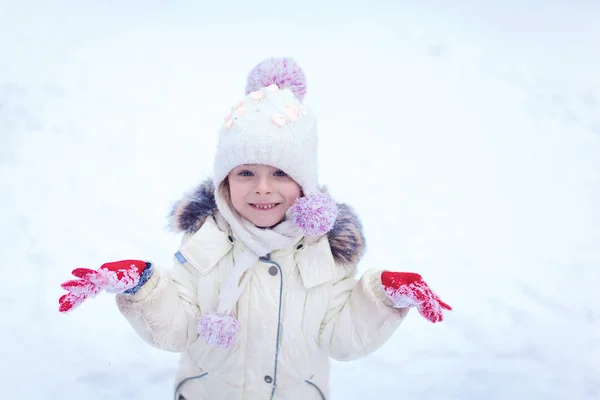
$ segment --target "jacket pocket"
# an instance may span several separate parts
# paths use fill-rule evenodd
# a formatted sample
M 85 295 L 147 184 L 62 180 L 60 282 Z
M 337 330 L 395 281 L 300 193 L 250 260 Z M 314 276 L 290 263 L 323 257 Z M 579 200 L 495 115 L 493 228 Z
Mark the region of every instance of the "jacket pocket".
M 305 380 L 306 383 L 310 385 L 319 393 L 321 400 L 327 400 L 320 388 L 315 384 L 314 383 L 309 381 L 310 380 Z
M 203 374 L 186 378 L 180 381 L 177 385 L 174 392 L 174 400 L 178 400 L 182 399 L 186 399 L 181 395 L 179 393 L 180 390 L 185 383 L 191 380 L 199 379 L 203 378 L 209 374 L 207 373 L 203 373 Z

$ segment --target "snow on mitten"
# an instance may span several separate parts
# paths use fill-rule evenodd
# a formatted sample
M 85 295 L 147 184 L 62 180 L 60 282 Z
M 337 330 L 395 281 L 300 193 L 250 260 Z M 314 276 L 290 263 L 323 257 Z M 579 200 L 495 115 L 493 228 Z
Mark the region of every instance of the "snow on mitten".
M 59 312 L 67 312 L 77 307 L 87 299 L 94 297 L 103 290 L 107 292 L 117 294 L 121 293 L 132 294 L 136 292 L 150 277 L 152 273 L 152 268 L 151 264 L 140 260 L 123 260 L 103 264 L 98 270 L 94 270 L 85 268 L 78 268 L 72 271 L 72 275 L 80 279 L 69 280 L 61 284 L 62 288 L 69 292 L 59 298 Z
M 420 314 L 432 323 L 438 322 L 443 320 L 443 310 L 452 310 L 452 307 L 442 301 L 429 287 L 419 274 L 413 273 L 384 271 L 381 276 L 381 280 L 383 285 L 385 294 L 394 303 L 394 307 L 399 308 L 416 307 Z

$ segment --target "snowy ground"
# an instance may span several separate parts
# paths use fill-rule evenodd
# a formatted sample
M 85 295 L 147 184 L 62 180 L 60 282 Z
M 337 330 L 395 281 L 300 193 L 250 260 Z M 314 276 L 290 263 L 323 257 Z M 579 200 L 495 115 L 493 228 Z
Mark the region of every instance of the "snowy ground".
M 459 8 L 441 0 L 396 2 L 328 2 L 245 2 L 202 5 L 202 1 L 158 1 L 3 0 L 0 4 L 0 244 L 3 258 L 0 286 L 0 394 L 5 399 L 170 399 L 176 356 L 153 349 L 141 342 L 117 311 L 112 296 L 104 295 L 66 316 L 56 312 L 61 283 L 74 267 L 95 267 L 105 261 L 140 257 L 168 265 L 179 238 L 164 230 L 171 202 L 209 174 L 217 131 L 228 108 L 242 95 L 245 77 L 254 64 L 269 56 L 293 55 L 308 73 L 309 94 L 306 99 L 321 117 L 321 179 L 337 199 L 353 205 L 364 222 L 369 248 L 360 270 L 372 267 L 420 272 L 454 309 L 444 324 L 431 325 L 413 313 L 389 343 L 368 359 L 334 365 L 332 399 L 465 399 L 590 400 L 600 398 L 600 207 L 600 3 L 590 0 L 462 1 Z

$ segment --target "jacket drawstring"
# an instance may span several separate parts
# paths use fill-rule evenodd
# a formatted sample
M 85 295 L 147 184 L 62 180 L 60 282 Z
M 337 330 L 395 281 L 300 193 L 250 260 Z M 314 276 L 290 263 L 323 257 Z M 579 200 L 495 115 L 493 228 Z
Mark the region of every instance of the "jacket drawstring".
M 197 379 L 201 378 L 209 374 L 207 373 L 203 373 L 203 374 L 196 376 L 186 378 L 179 382 L 176 387 L 174 393 L 174 400 L 178 400 L 178 396 L 180 388 L 181 388 L 184 383 L 190 380 Z

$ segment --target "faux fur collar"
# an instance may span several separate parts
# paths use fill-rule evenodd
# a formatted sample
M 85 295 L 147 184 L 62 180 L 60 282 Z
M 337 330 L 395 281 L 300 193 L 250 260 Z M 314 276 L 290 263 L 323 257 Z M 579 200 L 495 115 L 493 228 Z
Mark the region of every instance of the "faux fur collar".
M 338 203 L 339 214 L 333 227 L 327 234 L 332 254 L 336 263 L 344 265 L 356 265 L 363 256 L 365 249 L 365 239 L 363 235 L 361 223 L 356 215 L 348 205 Z M 209 216 L 217 211 L 214 195 L 214 183 L 209 178 L 186 195 L 174 205 L 170 215 L 170 225 L 173 231 L 180 232 L 194 233 L 199 230 Z

